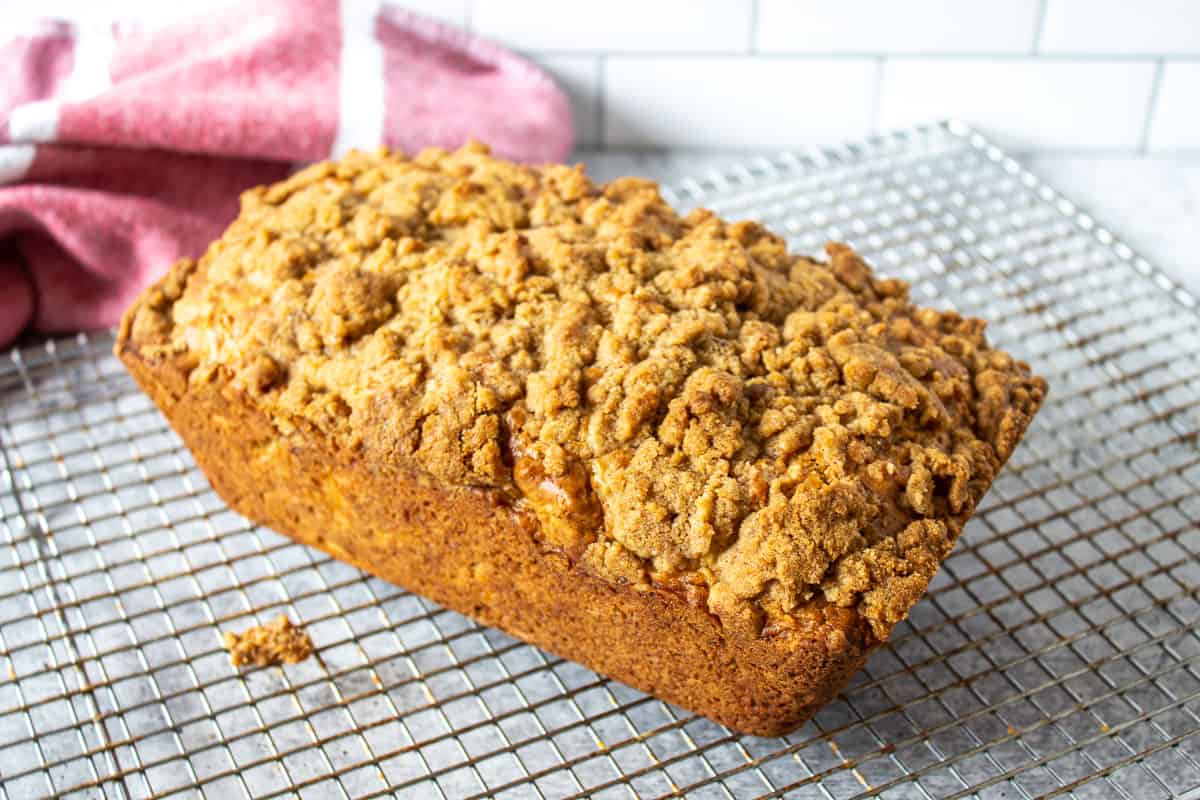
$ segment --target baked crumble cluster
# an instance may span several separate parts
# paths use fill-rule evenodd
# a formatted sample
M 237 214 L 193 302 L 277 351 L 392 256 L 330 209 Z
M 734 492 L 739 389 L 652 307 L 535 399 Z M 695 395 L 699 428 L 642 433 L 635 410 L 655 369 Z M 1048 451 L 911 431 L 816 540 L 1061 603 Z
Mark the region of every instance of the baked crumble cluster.
M 307 633 L 293 625 L 287 615 L 280 615 L 270 623 L 251 627 L 241 633 L 226 632 L 222 641 L 230 656 L 231 665 L 235 667 L 248 666 L 270 666 L 286 663 L 293 664 L 302 662 L 314 653 L 314 646 Z
M 677 215 L 648 181 L 627 178 L 597 187 L 578 166 L 523 167 L 495 159 L 479 144 L 452 153 L 430 148 L 411 160 L 386 150 L 313 166 L 278 184 L 245 193 L 240 217 L 198 262 L 188 264 L 137 312 L 131 336 L 189 359 L 191 383 L 209 381 L 221 368 L 271 416 L 284 437 L 309 424 L 353 450 L 446 483 L 500 491 L 537 513 L 544 544 L 608 581 L 641 587 L 682 586 L 731 630 L 751 636 L 795 624 L 825 605 L 855 608 L 881 640 L 915 603 L 1042 400 L 1046 384 L 1019 361 L 986 345 L 983 321 L 912 306 L 904 282 L 877 277 L 850 247 L 831 243 L 825 263 L 788 253 L 784 241 L 753 222 L 725 222 L 706 210 Z

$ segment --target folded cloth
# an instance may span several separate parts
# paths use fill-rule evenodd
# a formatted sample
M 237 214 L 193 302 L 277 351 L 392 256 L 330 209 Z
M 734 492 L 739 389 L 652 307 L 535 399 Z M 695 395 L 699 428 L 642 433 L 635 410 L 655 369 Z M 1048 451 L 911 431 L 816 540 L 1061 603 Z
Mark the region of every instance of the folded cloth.
M 244 3 L 204 17 L 151 28 L 125 24 L 82 26 L 59 21 L 42 23 L 0 44 L 0 345 L 27 329 L 45 333 L 111 327 L 131 300 L 180 256 L 197 256 L 235 216 L 241 190 L 284 177 L 298 164 L 340 155 L 352 147 L 373 148 L 384 143 L 410 152 L 424 146 L 455 147 L 472 138 L 486 142 L 499 154 L 522 161 L 560 161 L 570 150 L 573 136 L 568 100 L 544 72 L 501 48 L 450 27 L 388 6 L 383 0 L 272 0 Z

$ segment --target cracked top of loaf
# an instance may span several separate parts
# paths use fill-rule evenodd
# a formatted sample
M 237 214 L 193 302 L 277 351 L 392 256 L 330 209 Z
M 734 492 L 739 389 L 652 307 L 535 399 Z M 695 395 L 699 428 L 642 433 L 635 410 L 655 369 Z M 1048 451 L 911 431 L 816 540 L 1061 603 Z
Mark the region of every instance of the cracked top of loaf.
M 131 339 L 146 353 L 184 355 L 197 383 L 222 370 L 290 437 L 300 424 L 318 429 L 344 447 L 445 484 L 499 490 L 536 513 L 545 546 L 567 554 L 582 568 L 614 583 L 680 588 L 734 630 L 754 636 L 828 605 L 854 608 L 882 639 L 916 601 L 1042 401 L 1046 385 L 1022 363 L 986 344 L 983 321 L 911 305 L 904 282 L 877 277 L 851 248 L 831 243 L 825 263 L 789 253 L 783 240 L 752 221 L 727 222 L 702 209 L 681 217 L 662 200 L 655 184 L 630 177 L 597 187 L 575 166 L 524 167 L 493 158 L 478 144 L 453 152 L 430 149 L 411 159 L 385 151 L 312 166 L 284 182 L 245 193 L 240 216 L 197 262 L 183 261 L 144 300 L 131 321 Z

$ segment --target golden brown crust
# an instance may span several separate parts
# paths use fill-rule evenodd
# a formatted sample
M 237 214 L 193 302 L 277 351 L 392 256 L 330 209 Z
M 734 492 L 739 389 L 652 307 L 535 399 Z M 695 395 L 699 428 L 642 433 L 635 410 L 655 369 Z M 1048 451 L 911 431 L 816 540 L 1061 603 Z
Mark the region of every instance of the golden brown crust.
M 223 638 L 224 647 L 229 651 L 231 664 L 236 667 L 251 665 L 258 666 L 270 666 L 286 663 L 293 664 L 302 662 L 314 653 L 314 648 L 310 637 L 302 630 L 294 626 L 286 615 L 281 615 L 266 625 L 253 626 L 240 633 L 227 632 Z
M 913 606 L 1041 403 L 1046 385 L 1008 355 L 988 348 L 980 321 L 911 306 L 904 283 L 877 278 L 852 249 L 830 244 L 827 264 L 788 254 L 783 241 L 750 222 L 727 223 L 702 210 L 681 218 L 661 201 L 654 184 L 629 178 L 596 188 L 578 169 L 515 167 L 470 146 L 454 154 L 428 150 L 412 161 L 384 153 L 313 167 L 281 184 L 247 193 L 241 216 L 199 262 L 182 261 L 127 314 L 117 352 L 171 400 L 219 394 L 268 426 L 279 449 L 315 453 L 328 445 L 347 466 L 393 477 L 429 502 L 466 505 L 485 495 L 526 539 L 528 564 L 541 564 L 560 595 L 591 603 L 597 590 L 623 613 L 669 614 L 661 599 L 722 643 L 706 656 L 760 663 L 773 687 L 788 683 L 771 664 L 780 637 L 823 645 L 791 692 L 815 698 L 840 664 L 857 663 Z M 229 502 L 245 514 L 326 549 L 362 547 L 363 534 L 324 535 L 320 500 L 285 520 L 243 492 Z M 530 640 L 656 692 L 663 682 L 589 643 L 546 629 Z M 382 555 L 355 563 L 522 636 L 524 630 L 510 612 L 484 614 Z M 218 487 L 231 480 L 215 440 L 200 440 L 204 419 L 166 411 Z M 685 705 L 730 720 L 677 687 L 662 691 Z M 391 491 L 374 499 L 382 507 L 417 502 Z M 265 465 L 244 470 L 269 485 L 280 479 Z M 654 619 L 664 635 L 693 636 L 667 619 Z M 403 525 L 390 518 L 380 535 L 404 538 Z M 312 456 L 295 473 L 328 471 Z M 443 530 L 433 526 L 424 536 L 436 545 Z
M 204 385 L 186 381 L 188 362 L 180 356 L 145 356 L 122 336 L 117 350 L 136 379 L 164 411 L 224 500 L 247 517 L 469 616 L 746 733 L 773 737 L 796 728 L 822 707 L 861 666 L 877 641 L 853 611 L 829 607 L 750 641 L 726 636 L 718 619 L 669 588 L 617 586 L 578 571 L 565 556 L 545 553 L 534 512 L 492 490 L 432 487 L 425 476 L 407 474 L 389 465 L 367 461 L 305 424 L 287 439 L 279 436 L 272 421 L 222 367 Z

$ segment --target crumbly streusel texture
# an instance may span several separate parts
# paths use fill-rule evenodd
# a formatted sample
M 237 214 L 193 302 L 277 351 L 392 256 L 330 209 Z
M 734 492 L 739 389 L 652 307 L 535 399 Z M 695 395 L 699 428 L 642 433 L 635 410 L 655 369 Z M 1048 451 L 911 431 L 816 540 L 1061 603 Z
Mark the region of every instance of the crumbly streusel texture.
M 829 245 L 826 263 L 787 253 L 784 241 L 751 222 L 726 222 L 702 210 L 682 218 L 662 201 L 654 184 L 630 178 L 595 187 L 578 167 L 516 167 L 470 145 L 455 153 L 353 155 L 246 194 L 241 215 L 199 261 L 182 261 L 133 305 L 123 321 L 115 350 L 184 440 L 222 498 L 243 515 L 472 617 L 745 732 L 768 736 L 794 729 L 830 700 L 915 603 L 1042 402 L 1046 384 L 1006 354 L 987 347 L 981 321 L 912 306 L 903 282 L 878 278 L 849 247 Z
M 596 187 L 579 167 L 528 168 L 494 159 L 479 145 L 450 153 L 429 149 L 412 160 L 384 152 L 313 166 L 285 182 L 246 193 L 239 218 L 196 264 L 184 264 L 132 320 L 132 335 L 191 359 L 190 383 L 204 383 L 220 367 L 274 419 L 283 437 L 301 420 L 368 458 L 414 467 L 437 483 L 507 492 L 537 513 L 544 545 L 615 584 L 685 585 L 730 631 L 753 636 L 816 603 L 855 609 L 882 640 L 921 594 L 1043 399 L 1045 384 L 1022 363 L 986 344 L 983 321 L 912 306 L 904 282 L 880 278 L 845 245 L 828 245 L 826 264 L 788 253 L 784 241 L 754 222 L 726 222 L 703 210 L 681 217 L 663 202 L 655 185 L 632 177 Z

